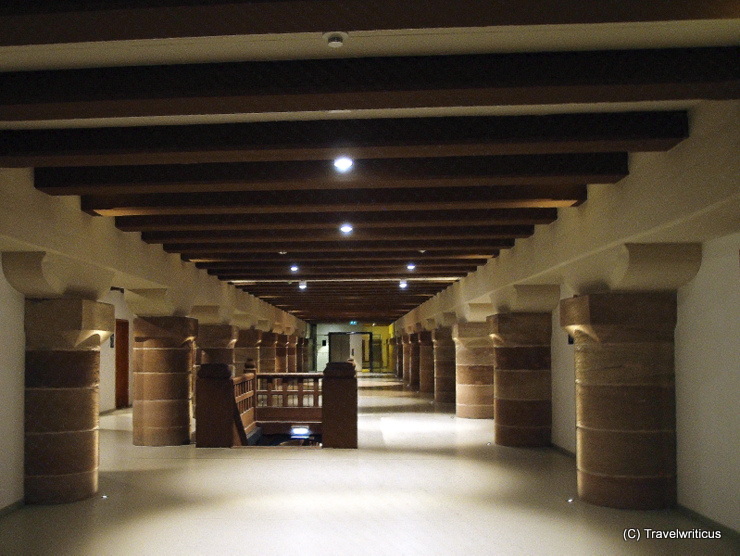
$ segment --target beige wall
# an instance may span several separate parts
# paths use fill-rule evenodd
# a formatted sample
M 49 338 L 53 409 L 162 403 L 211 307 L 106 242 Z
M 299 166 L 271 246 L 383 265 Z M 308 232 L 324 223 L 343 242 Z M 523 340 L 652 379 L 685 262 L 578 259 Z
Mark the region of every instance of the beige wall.
M 100 352 L 101 359 L 100 374 L 100 413 L 115 409 L 115 386 L 116 380 L 115 357 L 115 348 L 110 348 L 110 342 L 106 341 L 101 345 Z M 129 321 L 129 399 L 132 403 L 131 388 L 133 384 L 133 320 L 135 316 L 128 307 L 121 292 L 112 291 L 99 301 L 114 305 L 115 318 Z
M 740 469 L 740 275 L 740 232 L 704 243 L 702 265 L 696 278 L 678 291 L 678 317 L 675 358 L 676 368 L 678 494 L 678 503 L 740 532 L 740 481 L 737 474 Z
M 0 271 L 0 357 L 0 510 L 23 499 L 24 422 L 24 371 L 25 349 L 24 322 L 24 296 L 12 288 L 5 279 L 4 275 Z

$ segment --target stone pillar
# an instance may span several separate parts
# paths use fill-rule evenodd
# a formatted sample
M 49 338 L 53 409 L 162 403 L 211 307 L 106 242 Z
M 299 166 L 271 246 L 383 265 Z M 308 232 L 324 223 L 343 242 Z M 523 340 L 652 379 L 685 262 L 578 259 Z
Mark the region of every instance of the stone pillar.
M 190 421 L 191 375 L 193 367 L 193 343 L 198 334 L 198 321 L 192 318 L 171 316 L 173 317 L 139 317 L 134 320 L 134 370 L 133 441 L 134 445 L 151 446 L 180 445 L 190 443 Z
M 410 383 L 411 346 L 409 334 L 403 334 L 402 339 L 402 343 L 403 347 L 402 352 L 402 378 L 405 387 Z
M 323 446 L 329 448 L 358 448 L 358 430 L 357 419 L 358 395 L 356 369 L 351 363 L 339 362 L 329 362 L 325 368 L 322 386 L 322 422 L 323 431 L 322 436 Z
M 276 372 L 276 346 L 278 339 L 278 334 L 271 332 L 263 332 L 261 342 L 259 348 L 259 360 L 258 367 L 260 373 L 272 373 Z
M 305 338 L 305 341 L 303 355 L 303 372 L 312 372 L 314 369 L 313 359 L 315 338 Z
M 398 379 L 403 380 L 403 352 L 404 350 L 403 345 L 403 340 L 401 336 L 397 336 L 395 340 L 396 340 L 395 349 L 395 375 Z
M 652 292 L 644 293 L 612 292 L 580 296 L 561 301 L 561 324 L 575 340 L 578 493 L 581 499 L 592 504 L 625 509 L 657 509 L 673 506 L 676 502 L 676 451 L 674 361 L 674 331 L 677 315 L 675 292 Z
M 434 350 L 432 340 L 432 333 L 426 331 L 418 333 L 419 353 L 419 392 L 423 394 L 433 394 L 434 390 Z
M 288 372 L 287 365 L 287 348 L 288 336 L 283 334 L 278 334 L 277 337 L 275 351 L 275 372 L 280 373 L 284 373 Z
M 487 317 L 494 348 L 494 417 L 495 441 L 498 445 L 522 447 L 542 447 L 551 445 L 552 404 L 551 399 L 551 349 L 552 317 L 550 313 L 519 312 L 515 313 L 501 313 Z
M 258 372 L 259 354 L 259 348 L 262 338 L 262 331 L 251 328 L 240 330 L 234 351 L 236 375 L 245 373 L 245 366 L 250 361 L 249 367 L 251 372 Z
M 471 323 L 459 323 L 454 326 L 452 332 L 456 347 L 456 416 L 467 418 L 492 419 L 494 415 L 493 392 L 494 388 L 493 357 L 493 349 L 488 330 L 488 323 L 473 322 Z
M 286 372 L 290 372 L 293 373 L 297 372 L 297 349 L 298 337 L 294 335 L 288 335 L 286 339 Z
M 98 491 L 99 399 L 100 345 L 114 330 L 114 309 L 112 305 L 76 298 L 46 300 L 26 299 L 25 320 L 26 343 L 25 382 L 25 434 L 24 475 L 25 503 L 47 504 L 72 502 L 90 497 Z
M 405 386 L 413 391 L 419 391 L 419 375 L 420 369 L 419 365 L 420 361 L 419 357 L 420 353 L 419 334 L 415 333 L 409 335 L 409 343 L 410 347 L 409 354 L 409 379 Z
M 210 364 L 217 363 L 229 365 L 232 372 L 232 377 L 235 373 L 235 346 L 239 336 L 239 331 L 238 327 L 226 324 L 200 324 L 198 331 L 198 338 L 197 340 L 198 354 L 197 364 Z M 240 369 L 238 374 L 242 374 Z
M 304 353 L 306 348 L 307 338 L 297 337 L 296 354 L 296 372 L 300 373 L 304 372 Z
M 452 332 L 450 328 L 439 328 L 433 331 L 434 369 L 434 398 L 436 402 L 445 403 L 455 403 L 456 399 L 456 371 L 455 344 L 452 338 Z

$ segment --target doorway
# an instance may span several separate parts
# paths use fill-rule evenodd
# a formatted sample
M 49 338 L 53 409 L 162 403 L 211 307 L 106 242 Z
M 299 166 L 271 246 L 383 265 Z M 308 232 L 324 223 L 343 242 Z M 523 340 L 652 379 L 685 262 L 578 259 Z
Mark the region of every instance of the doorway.
M 114 340 L 115 358 L 115 405 L 116 409 L 130 407 L 129 392 L 129 322 L 126 320 L 116 319 L 115 324 Z

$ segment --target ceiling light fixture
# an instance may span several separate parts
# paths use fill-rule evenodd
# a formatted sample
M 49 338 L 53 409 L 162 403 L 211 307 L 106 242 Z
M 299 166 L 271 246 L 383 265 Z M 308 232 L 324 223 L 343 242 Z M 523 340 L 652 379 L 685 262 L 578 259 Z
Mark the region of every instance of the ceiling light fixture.
M 329 47 L 335 49 L 340 48 L 344 45 L 344 41 L 348 38 L 348 34 L 344 32 L 328 32 L 323 35 L 323 37 Z
M 399 284 L 399 287 L 402 289 L 406 289 L 408 285 L 406 280 L 401 280 Z
M 353 231 L 353 227 L 350 223 L 345 223 L 339 228 L 342 233 L 345 234 L 349 234 Z
M 278 254 L 281 255 L 287 255 L 287 251 L 279 251 Z
M 425 250 L 421 249 L 423 250 L 418 250 L 419 253 L 423 254 L 427 251 Z
M 300 281 L 299 284 L 299 289 L 304 290 L 307 288 L 307 282 L 305 281 Z
M 406 270 L 412 271 L 416 269 L 416 265 L 413 263 L 408 263 L 406 267 L 408 269 Z
M 298 272 L 299 268 L 297 265 L 293 265 L 290 267 L 290 271 L 296 273 L 294 272 Z
M 333 163 L 336 170 L 342 173 L 348 172 L 352 167 L 354 163 L 352 159 L 346 156 L 342 156 L 335 159 Z

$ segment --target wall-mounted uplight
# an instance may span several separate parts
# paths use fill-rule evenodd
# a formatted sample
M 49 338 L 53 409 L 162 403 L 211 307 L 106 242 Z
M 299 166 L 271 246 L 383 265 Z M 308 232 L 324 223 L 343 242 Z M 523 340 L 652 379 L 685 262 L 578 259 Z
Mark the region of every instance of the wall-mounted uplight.
M 307 282 L 305 281 L 300 281 L 298 287 L 300 288 L 298 289 L 305 290 L 307 287 Z
M 401 280 L 399 283 L 399 287 L 402 289 L 406 289 L 408 284 L 407 283 L 405 280 Z
M 412 271 L 416 269 L 416 265 L 413 263 L 408 263 L 406 267 L 408 269 L 406 270 Z
M 346 235 L 352 233 L 353 229 L 352 225 L 348 223 L 345 223 L 339 228 L 342 233 Z
M 290 267 L 290 271 L 294 273 L 297 272 L 298 272 L 299 268 L 297 265 L 293 265 Z
M 333 164 L 336 170 L 342 173 L 348 172 L 352 167 L 354 163 L 352 159 L 346 156 L 342 156 L 334 160 Z

